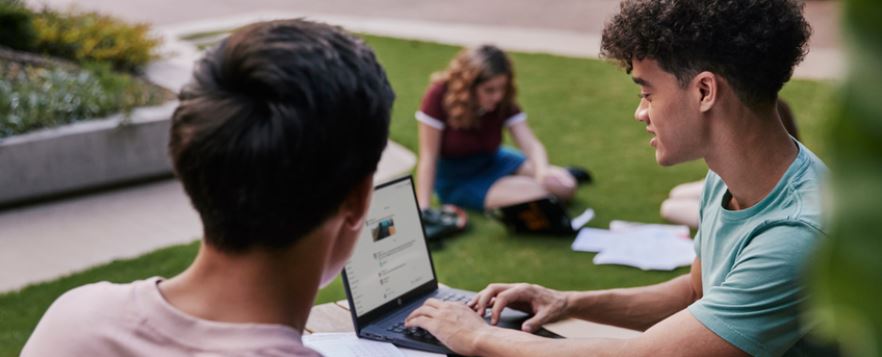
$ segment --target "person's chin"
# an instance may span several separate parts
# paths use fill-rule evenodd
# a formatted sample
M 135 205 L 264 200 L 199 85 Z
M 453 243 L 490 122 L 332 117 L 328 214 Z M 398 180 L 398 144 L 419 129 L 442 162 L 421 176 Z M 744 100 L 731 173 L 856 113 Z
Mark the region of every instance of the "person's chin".
M 656 154 L 655 156 L 657 164 L 664 167 L 671 166 L 677 163 L 675 160 L 673 160 L 658 149 L 656 149 Z

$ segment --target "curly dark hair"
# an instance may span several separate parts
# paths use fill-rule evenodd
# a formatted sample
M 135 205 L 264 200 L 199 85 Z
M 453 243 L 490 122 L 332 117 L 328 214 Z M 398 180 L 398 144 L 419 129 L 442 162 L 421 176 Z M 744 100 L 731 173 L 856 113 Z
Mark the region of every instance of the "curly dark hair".
M 749 107 L 772 106 L 784 83 L 790 79 L 795 65 L 801 61 L 807 52 L 807 41 L 812 31 L 802 14 L 802 3 L 795 0 L 624 0 L 620 6 L 620 12 L 607 22 L 603 31 L 601 56 L 619 61 L 629 74 L 632 69 L 632 60 L 652 59 L 658 61 L 660 67 L 676 76 L 681 86 L 685 86 L 697 73 L 709 71 L 720 75 L 728 81 L 739 98 Z

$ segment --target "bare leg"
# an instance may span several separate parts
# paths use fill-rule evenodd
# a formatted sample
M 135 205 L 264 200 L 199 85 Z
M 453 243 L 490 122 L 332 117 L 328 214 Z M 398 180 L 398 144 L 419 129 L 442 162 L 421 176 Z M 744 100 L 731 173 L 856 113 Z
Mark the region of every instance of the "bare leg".
M 558 198 L 564 201 L 569 201 L 574 197 L 577 187 L 575 178 L 565 169 L 557 166 L 550 166 L 548 175 L 545 180 L 541 184 L 545 190 L 556 196 Z M 525 161 L 519 168 L 516 174 L 520 176 L 525 176 L 533 178 L 534 174 L 532 165 L 529 161 Z
M 677 186 L 672 189 L 669 195 L 670 198 L 687 198 L 699 200 L 704 186 L 704 180 L 697 181 L 681 184 Z
M 662 203 L 660 211 L 661 216 L 666 220 L 673 223 L 687 225 L 693 228 L 697 228 L 699 221 L 699 203 L 698 199 L 682 198 L 669 198 Z
M 485 198 L 484 204 L 485 208 L 496 208 L 539 199 L 548 196 L 549 192 L 530 177 L 517 175 L 503 177 L 496 181 L 490 188 Z
M 684 224 L 697 229 L 699 222 L 699 202 L 702 190 L 704 185 L 704 181 L 696 181 L 677 185 L 670 193 L 670 197 L 663 202 L 660 209 L 660 215 L 667 221 L 678 224 Z

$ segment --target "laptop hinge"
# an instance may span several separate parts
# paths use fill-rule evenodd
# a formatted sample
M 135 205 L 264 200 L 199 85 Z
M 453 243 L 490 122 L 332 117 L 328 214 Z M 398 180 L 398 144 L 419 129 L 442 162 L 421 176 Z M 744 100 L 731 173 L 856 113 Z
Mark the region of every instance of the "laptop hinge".
M 370 339 L 378 340 L 383 341 L 388 341 L 391 339 L 386 336 L 379 335 L 369 332 L 365 332 L 361 334 Z

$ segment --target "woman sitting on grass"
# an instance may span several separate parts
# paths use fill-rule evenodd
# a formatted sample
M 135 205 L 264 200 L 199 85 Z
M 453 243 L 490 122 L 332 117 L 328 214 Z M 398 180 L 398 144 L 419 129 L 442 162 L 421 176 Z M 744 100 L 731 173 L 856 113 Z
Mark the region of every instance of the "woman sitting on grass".
M 451 62 L 446 70 L 433 76 L 416 117 L 419 122 L 419 155 L 417 189 L 418 202 L 423 209 L 429 208 L 433 188 L 442 202 L 476 210 L 505 206 L 553 195 L 562 200 L 569 200 L 574 196 L 577 184 L 589 180 L 586 170 L 573 168 L 565 169 L 550 165 L 544 147 L 528 126 L 526 115 L 517 104 L 512 64 L 506 54 L 496 46 L 484 45 L 476 48 L 462 50 Z M 508 129 L 514 141 L 524 154 L 513 149 L 501 147 L 503 129 Z

